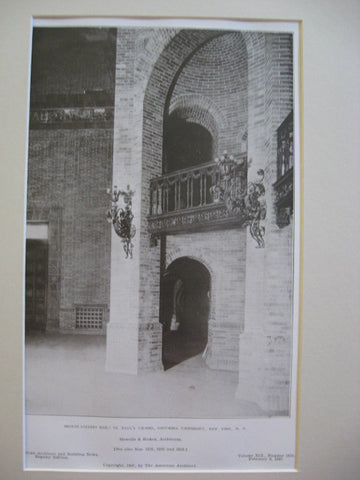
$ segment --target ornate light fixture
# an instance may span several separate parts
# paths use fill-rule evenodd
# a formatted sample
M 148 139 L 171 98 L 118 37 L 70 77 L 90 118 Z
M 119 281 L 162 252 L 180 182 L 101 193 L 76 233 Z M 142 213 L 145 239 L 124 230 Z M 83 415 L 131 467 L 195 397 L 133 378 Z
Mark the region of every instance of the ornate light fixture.
M 265 195 L 265 188 L 263 183 L 264 175 L 264 170 L 260 169 L 256 172 L 261 179 L 257 182 L 250 182 L 245 189 L 241 187 L 242 183 L 238 181 L 237 171 L 242 163 L 237 162 L 233 156 L 224 151 L 223 155 L 215 160 L 218 167 L 219 175 L 219 182 L 211 187 L 210 192 L 215 202 L 223 201 L 230 215 L 243 216 L 245 220 L 245 225 L 250 225 L 250 233 L 252 237 L 257 243 L 258 248 L 264 248 L 265 244 L 264 237 L 265 231 L 265 227 L 260 224 L 261 220 L 264 220 L 266 216 L 266 204 L 265 199 L 259 199 Z
M 116 233 L 121 239 L 126 256 L 126 258 L 132 258 L 132 252 L 133 246 L 132 239 L 136 233 L 136 229 L 132 222 L 134 216 L 132 212 L 132 198 L 135 192 L 131 190 L 129 185 L 127 185 L 127 191 L 118 190 L 118 186 L 114 186 L 112 190 L 108 187 L 107 192 L 111 199 L 111 207 L 107 212 L 106 216 L 108 222 L 113 224 L 114 229 Z M 123 208 L 118 206 L 119 197 L 122 196 L 125 207 Z

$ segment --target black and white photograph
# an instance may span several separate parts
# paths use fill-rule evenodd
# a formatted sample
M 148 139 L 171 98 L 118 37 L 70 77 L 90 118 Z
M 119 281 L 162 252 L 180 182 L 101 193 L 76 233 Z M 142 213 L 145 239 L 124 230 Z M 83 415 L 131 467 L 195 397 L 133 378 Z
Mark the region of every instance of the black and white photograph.
M 213 0 L 209 2 L 149 0 L 95 0 L 17 0 L 0 2 L 0 215 L 1 219 L 0 278 L 0 478 L 4 480 L 144 479 L 192 480 L 228 477 L 255 480 L 354 480 L 359 477 L 360 387 L 360 294 L 359 152 L 360 148 L 360 3 L 356 0 Z
M 300 177 L 298 81 L 298 35 L 293 23 L 224 23 L 125 22 L 119 25 L 55 24 L 43 20 L 34 24 L 32 39 L 26 206 L 25 331 L 25 416 L 30 417 L 83 417 L 109 419 L 148 419 L 289 420 L 295 432 L 298 348 L 299 220 Z

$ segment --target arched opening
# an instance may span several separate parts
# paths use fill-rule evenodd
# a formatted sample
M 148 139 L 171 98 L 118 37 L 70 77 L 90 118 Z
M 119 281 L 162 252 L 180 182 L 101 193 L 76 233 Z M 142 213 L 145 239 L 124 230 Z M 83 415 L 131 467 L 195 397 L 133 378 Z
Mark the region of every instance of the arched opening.
M 209 131 L 201 125 L 190 120 L 178 117 L 174 115 L 170 117 L 169 121 L 165 124 L 164 131 L 164 173 L 167 173 L 195 166 L 212 160 L 212 150 L 213 140 Z
M 163 275 L 161 285 L 161 313 L 160 320 L 163 325 L 163 337 L 162 360 L 165 370 L 170 368 L 204 351 L 208 340 L 208 321 L 210 306 L 210 295 L 211 279 L 209 271 L 202 263 L 187 257 L 182 257 L 171 263 Z
M 225 149 L 236 155 L 239 132 L 247 131 L 248 113 L 247 105 L 248 69 L 248 58 L 245 38 L 241 33 L 200 30 L 195 34 L 190 30 L 182 30 L 171 37 L 159 54 L 146 85 L 143 107 L 141 214 L 141 222 L 147 221 L 149 214 L 149 205 L 153 206 L 152 215 L 164 215 L 175 210 L 175 206 L 169 202 L 164 209 L 162 203 L 164 197 L 152 199 L 154 192 L 149 186 L 151 179 L 166 175 L 165 142 L 169 120 L 174 116 L 202 126 L 211 134 L 212 140 L 211 160 Z M 142 228 L 139 233 L 140 249 L 140 281 L 144 294 L 140 296 L 140 321 L 145 323 L 149 321 L 148 316 L 149 309 L 156 311 L 159 305 L 159 297 L 153 292 L 171 290 L 171 282 L 167 283 L 161 275 L 156 276 L 150 275 L 148 265 L 156 266 L 158 271 L 162 271 L 162 262 L 166 253 L 166 235 L 161 235 L 161 242 L 154 242 L 146 228 Z M 183 204 L 184 195 L 181 189 L 185 187 L 184 177 L 180 173 L 178 196 L 179 202 L 176 206 L 178 211 L 200 206 L 200 202 L 196 196 L 199 190 L 197 182 L 192 186 L 195 193 L 188 203 Z M 155 339 L 160 344 L 161 329 L 142 330 L 141 335 L 150 346 Z M 159 318 L 162 324 L 169 322 L 169 314 L 164 308 Z M 147 362 L 159 364 L 160 351 L 159 355 L 149 354 Z M 202 199 L 206 205 L 211 203 L 212 197 L 208 193 Z M 164 345 L 163 363 L 167 362 L 166 348 L 167 343 L 165 338 Z M 211 178 L 206 178 L 207 190 L 212 186 Z M 169 330 L 169 323 L 163 330 L 165 336 Z M 161 294 L 160 304 L 163 305 L 165 295 Z M 154 48 L 160 48 L 154 37 Z M 172 171 L 169 175 L 176 175 L 176 171 Z M 196 171 L 192 178 L 199 176 Z
M 216 156 L 225 149 L 237 155 L 241 148 L 238 137 L 238 133 L 247 129 L 247 57 L 245 41 L 240 33 L 230 32 L 208 39 L 192 51 L 182 63 L 174 76 L 166 97 L 163 114 L 163 174 L 200 165 L 211 161 Z

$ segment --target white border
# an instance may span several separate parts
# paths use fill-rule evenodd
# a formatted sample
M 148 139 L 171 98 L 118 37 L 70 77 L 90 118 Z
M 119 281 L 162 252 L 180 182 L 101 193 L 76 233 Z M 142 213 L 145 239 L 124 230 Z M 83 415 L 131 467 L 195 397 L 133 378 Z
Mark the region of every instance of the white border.
M 143 28 L 147 27 L 154 28 L 185 28 L 231 30 L 257 31 L 272 32 L 285 32 L 294 33 L 294 25 L 299 23 L 296 21 L 263 21 L 253 20 L 249 21 L 239 20 L 196 19 L 184 18 L 143 18 L 139 17 L 135 18 L 105 17 L 85 17 L 79 18 L 75 17 L 61 18 L 50 18 L 34 17 L 34 27 L 105 27 L 109 28 L 124 27 L 136 27 Z

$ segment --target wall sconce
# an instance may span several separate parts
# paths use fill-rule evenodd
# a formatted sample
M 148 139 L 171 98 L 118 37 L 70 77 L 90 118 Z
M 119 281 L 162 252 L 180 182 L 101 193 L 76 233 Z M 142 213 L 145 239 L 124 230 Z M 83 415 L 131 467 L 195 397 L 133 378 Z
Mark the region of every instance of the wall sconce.
M 116 233 L 121 239 L 126 256 L 126 258 L 132 258 L 132 252 L 133 246 L 132 239 L 136 233 L 136 229 L 132 222 L 134 216 L 132 212 L 132 198 L 135 192 L 131 190 L 129 185 L 127 185 L 127 191 L 118 190 L 118 186 L 114 186 L 112 191 L 108 187 L 107 192 L 111 199 L 111 207 L 107 212 L 106 217 L 108 222 L 113 224 L 114 229 Z M 122 196 L 125 207 L 123 208 L 118 206 L 119 197 Z
M 261 220 L 264 220 L 266 216 L 266 204 L 265 199 L 261 198 L 265 196 L 265 187 L 263 183 L 264 175 L 264 170 L 260 169 L 256 172 L 260 178 L 258 182 L 251 182 L 244 188 L 243 182 L 239 182 L 237 173 L 240 167 L 244 162 L 237 162 L 232 155 L 228 155 L 226 150 L 223 155 L 215 160 L 218 167 L 219 175 L 219 179 L 218 183 L 210 188 L 210 192 L 213 198 L 214 202 L 224 201 L 229 214 L 244 217 L 244 224 L 250 226 L 250 233 L 252 237 L 257 243 L 257 248 L 264 248 L 265 244 L 264 237 L 265 231 L 265 227 L 260 224 Z

